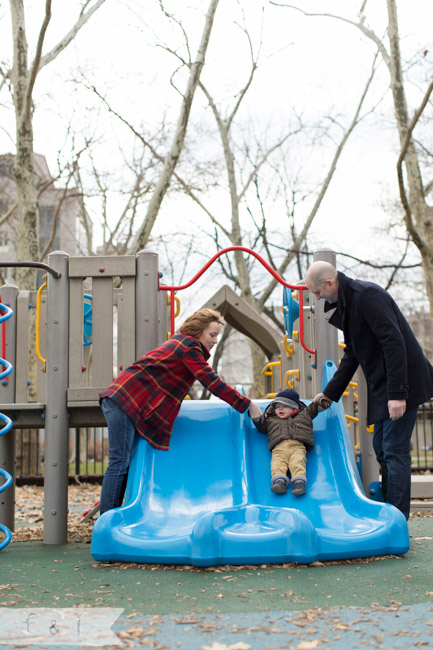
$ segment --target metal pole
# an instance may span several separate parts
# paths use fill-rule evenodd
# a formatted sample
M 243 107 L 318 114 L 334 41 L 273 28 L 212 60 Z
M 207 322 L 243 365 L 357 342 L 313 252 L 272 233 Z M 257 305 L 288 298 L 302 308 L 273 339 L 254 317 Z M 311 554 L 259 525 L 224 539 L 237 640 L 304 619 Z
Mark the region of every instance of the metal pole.
M 158 301 L 159 303 L 159 311 L 158 334 L 158 345 L 159 345 L 166 341 L 170 334 L 170 310 L 168 304 L 168 292 L 164 291 L 159 291 Z
M 75 472 L 76 476 L 80 476 L 80 462 L 81 458 L 80 447 L 80 442 L 81 432 L 80 428 L 77 427 L 74 429 L 75 433 Z M 86 455 L 86 461 L 87 459 L 87 453 Z
M 67 402 L 68 373 L 69 305 L 68 254 L 57 250 L 48 257 L 50 266 L 61 273 L 61 277 L 57 279 L 50 275 L 48 279 L 47 346 L 47 397 L 46 401 L 44 507 L 44 544 L 64 544 L 67 540 L 68 465 L 68 440 L 69 428 Z
M 136 258 L 136 358 L 139 358 L 151 350 L 158 346 L 158 288 L 159 284 L 158 255 L 152 251 L 148 250 L 142 250 L 137 253 Z
M 16 357 L 16 321 L 18 288 L 13 285 L 4 285 L 1 289 L 1 295 L 2 303 L 10 307 L 15 315 L 4 322 L 6 339 L 5 354 L 5 359 L 12 364 L 13 370 L 2 382 L 0 389 L 0 402 L 6 404 L 15 403 Z M 0 523 L 7 527 L 11 532 L 15 530 L 15 512 L 16 456 L 16 432 L 13 427 L 9 432 L 0 437 L 0 467 L 11 475 L 14 479 L 11 485 L 3 492 L 0 501 Z
M 316 300 L 311 295 L 311 300 L 313 300 L 315 305 L 315 329 L 316 339 L 315 346 L 317 350 L 317 369 L 315 375 L 316 381 L 316 385 L 315 389 L 316 393 L 321 392 L 322 388 L 323 373 L 324 365 L 327 360 L 332 360 L 338 367 L 338 361 L 339 357 L 338 350 L 338 331 L 335 327 L 329 326 L 324 311 L 324 301 Z M 314 261 L 326 261 L 336 267 L 336 253 L 330 250 L 319 250 L 314 253 Z
M 299 365 L 300 373 L 300 393 L 305 399 L 313 398 L 316 393 L 314 380 L 315 372 L 315 355 L 308 351 L 304 348 L 300 346 L 300 361 Z M 312 303 L 313 297 L 309 292 L 305 291 L 303 297 L 303 308 L 302 308 L 304 341 L 305 345 L 310 349 L 314 347 L 315 331 L 314 306 Z M 299 330 L 299 341 L 301 333 Z

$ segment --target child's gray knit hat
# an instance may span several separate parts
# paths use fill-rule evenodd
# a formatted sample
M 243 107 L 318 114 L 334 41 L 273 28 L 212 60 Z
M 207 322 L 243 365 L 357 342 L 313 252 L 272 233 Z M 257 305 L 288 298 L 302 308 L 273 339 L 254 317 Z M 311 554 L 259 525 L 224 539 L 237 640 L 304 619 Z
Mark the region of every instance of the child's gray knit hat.
M 294 409 L 299 409 L 299 400 L 300 402 L 299 394 L 293 389 L 285 389 L 277 394 L 272 400 L 271 404 L 275 404 L 279 403 Z

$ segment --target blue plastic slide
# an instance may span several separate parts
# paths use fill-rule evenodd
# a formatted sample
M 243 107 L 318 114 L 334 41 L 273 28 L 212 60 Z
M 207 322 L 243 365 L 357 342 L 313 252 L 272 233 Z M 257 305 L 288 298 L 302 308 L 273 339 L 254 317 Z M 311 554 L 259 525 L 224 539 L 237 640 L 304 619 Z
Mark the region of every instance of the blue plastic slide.
M 329 560 L 406 553 L 410 545 L 407 523 L 402 513 L 392 506 L 367 499 L 360 482 L 342 405 L 337 403 L 314 419 L 315 449 L 307 454 L 307 495 L 275 495 L 271 492 L 270 459 L 266 436 L 258 432 L 247 415 L 241 415 L 223 402 L 184 401 L 174 427 L 169 451 L 155 450 L 142 439 L 137 437 L 130 468 L 124 506 L 104 513 L 94 524 L 91 552 L 95 560 L 206 566 L 296 562 L 308 564 L 316 560 Z M 331 372 L 327 361 L 324 372 Z M 260 404 L 264 407 L 269 403 L 263 399 Z

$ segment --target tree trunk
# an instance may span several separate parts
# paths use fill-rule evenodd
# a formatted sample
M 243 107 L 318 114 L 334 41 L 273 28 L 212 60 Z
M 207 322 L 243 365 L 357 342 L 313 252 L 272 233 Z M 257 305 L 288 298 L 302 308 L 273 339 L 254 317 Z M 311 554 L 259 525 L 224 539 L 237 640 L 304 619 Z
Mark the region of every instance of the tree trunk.
M 250 397 L 253 399 L 257 399 L 264 398 L 265 394 L 264 383 L 265 385 L 264 379 L 263 370 L 266 363 L 266 359 L 264 354 L 260 347 L 255 342 L 251 340 L 250 343 L 253 371 L 253 383 L 250 392 Z
M 32 261 L 39 260 L 38 215 L 38 207 L 36 183 L 36 177 L 34 171 L 33 146 L 32 105 L 28 65 L 28 47 L 26 37 L 24 17 L 24 8 L 22 0 L 11 0 L 11 13 L 14 38 L 14 60 L 11 76 L 16 117 L 16 154 L 14 170 L 17 194 L 18 232 L 16 252 L 17 261 Z M 36 270 L 27 268 L 18 268 L 15 275 L 16 282 L 20 289 L 35 289 Z
M 415 244 L 420 251 L 425 278 L 426 290 L 430 306 L 430 312 L 433 319 L 433 230 L 432 226 L 433 214 L 433 208 L 427 205 L 425 199 L 422 179 L 417 152 L 411 139 L 404 155 L 404 164 L 406 169 L 409 192 L 408 202 L 411 222 L 411 226 L 408 230 Z M 401 60 L 397 11 L 395 0 L 387 0 L 388 14 L 388 30 L 390 49 L 389 69 L 391 78 L 391 87 L 394 104 L 394 109 L 401 146 L 403 148 L 410 126 Z

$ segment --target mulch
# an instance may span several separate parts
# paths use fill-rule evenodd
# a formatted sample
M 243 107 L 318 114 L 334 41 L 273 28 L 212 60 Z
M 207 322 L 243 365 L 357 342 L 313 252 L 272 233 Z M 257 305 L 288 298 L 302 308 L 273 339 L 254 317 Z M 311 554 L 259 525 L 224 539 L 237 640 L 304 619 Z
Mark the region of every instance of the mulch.
M 14 541 L 43 541 L 43 513 L 44 491 L 43 487 L 28 485 L 15 488 L 16 502 Z M 94 518 L 83 524 L 81 520 L 84 513 L 93 506 L 100 496 L 101 485 L 85 483 L 78 485 L 70 485 L 68 491 L 68 541 L 90 543 Z

